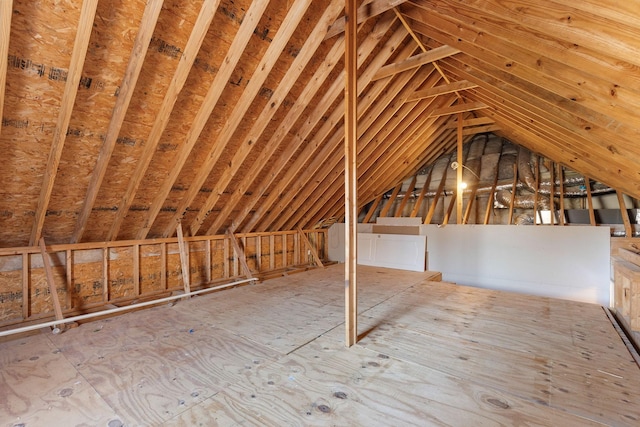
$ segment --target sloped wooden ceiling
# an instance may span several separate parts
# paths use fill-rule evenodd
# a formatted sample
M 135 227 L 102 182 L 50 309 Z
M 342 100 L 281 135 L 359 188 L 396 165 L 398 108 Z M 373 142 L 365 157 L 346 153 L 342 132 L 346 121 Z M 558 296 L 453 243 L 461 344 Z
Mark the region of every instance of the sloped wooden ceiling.
M 311 227 L 323 219 L 343 215 L 344 18 L 342 1 L 269 0 L 0 0 L 0 105 L 1 111 L 0 149 L 4 159 L 0 174 L 0 244 L 5 247 L 32 245 L 43 235 L 49 243 L 139 239 L 173 235 L 178 219 L 190 235 Z M 359 202 L 365 204 L 456 145 L 456 112 L 462 111 L 466 136 L 490 130 L 635 197 L 640 197 L 637 109 L 640 104 L 640 1 L 623 1 L 373 0 L 363 2 L 358 15 Z

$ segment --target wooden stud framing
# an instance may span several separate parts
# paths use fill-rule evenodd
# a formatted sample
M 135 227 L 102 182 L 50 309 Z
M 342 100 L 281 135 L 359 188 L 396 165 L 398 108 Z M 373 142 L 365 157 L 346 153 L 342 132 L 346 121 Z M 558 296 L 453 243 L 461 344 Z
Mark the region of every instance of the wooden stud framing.
M 30 282 L 29 284 L 30 277 L 29 273 L 30 269 L 30 254 L 26 252 L 22 254 L 22 314 L 23 321 L 24 320 L 28 319 L 30 315 L 30 295 L 29 291 L 30 287 Z
M 205 246 L 205 255 L 206 259 L 205 263 L 206 273 L 205 277 L 207 283 L 211 282 L 212 274 L 211 276 L 212 262 L 212 258 L 211 241 L 207 240 Z
M 224 277 L 227 278 L 229 277 L 230 265 L 229 266 L 230 250 L 230 239 L 228 238 L 223 240 L 223 259 Z
M 396 185 L 391 195 L 382 209 L 379 214 L 379 217 L 387 217 L 391 208 L 397 197 L 397 196 L 401 190 L 403 183 L 401 182 Z
M 512 191 L 509 208 L 508 221 L 509 225 L 513 224 L 513 218 L 514 206 L 516 195 L 518 177 L 518 173 L 517 160 L 513 166 L 513 176 L 514 174 L 512 185 Z
M 437 117 L 442 116 L 473 111 L 481 109 L 488 108 L 488 106 L 480 102 L 474 102 L 470 103 L 462 103 L 449 107 L 440 108 L 435 110 L 430 113 L 430 117 Z
M 227 232 L 227 237 L 233 248 L 236 256 L 234 258 L 234 264 L 236 259 L 237 259 L 241 266 L 245 275 L 248 279 L 252 279 L 254 277 L 249 268 L 246 259 L 245 253 L 238 243 L 236 238 L 234 234 L 230 232 Z M 246 248 L 246 240 L 244 245 Z
M 132 262 L 133 260 L 133 273 L 134 291 L 136 296 L 139 296 L 141 294 L 140 283 L 140 245 L 136 243 L 133 247 L 132 255 L 133 257 Z
M 105 175 L 111 157 L 135 88 L 164 0 L 148 0 L 140 25 L 124 77 L 120 86 L 118 95 L 102 146 L 100 150 L 82 207 L 79 214 L 71 240 L 71 244 L 81 241 L 84 231 Z
M 276 265 L 275 260 L 275 239 L 274 235 L 269 235 L 269 245 L 270 251 L 269 264 L 269 268 L 274 271 Z
M 414 175 L 403 197 L 399 207 L 397 208 L 395 213 L 395 217 L 401 217 L 403 214 L 404 209 L 415 188 L 416 181 L 417 179 L 417 175 Z
M 108 233 L 107 240 L 116 240 L 122 223 L 127 214 L 159 143 L 162 135 L 168 123 L 170 115 L 192 67 L 217 8 L 219 0 L 204 1 L 201 9 L 188 41 L 182 53 L 180 61 L 169 86 L 166 90 L 165 95 L 146 142 L 143 152 L 137 161 L 136 166 L 125 192 L 121 198 L 116 215 Z M 174 231 L 176 222 L 171 222 L 171 226 Z
M 181 266 L 183 283 L 185 293 L 190 293 L 190 280 L 189 257 L 189 248 L 188 243 L 185 242 L 183 234 L 182 225 L 179 221 L 176 228 L 177 232 L 178 244 L 179 249 Z
M 381 201 L 384 194 L 380 194 L 372 203 L 372 204 L 364 219 L 363 218 L 363 223 L 368 223 L 370 222 L 372 217 Z
M 102 249 L 102 300 L 105 305 L 110 301 L 109 288 L 109 270 L 110 250 L 109 246 Z
M 552 226 L 556 224 L 555 213 L 555 178 L 554 173 L 555 169 L 555 165 L 552 161 L 549 169 L 550 177 L 550 223 Z
M 457 191 L 453 191 L 455 192 L 452 192 L 450 202 L 448 207 L 445 213 L 442 224 L 446 226 L 449 222 L 450 217 L 453 210 L 454 205 L 456 205 L 457 193 Z
M 616 193 L 619 205 L 620 211 L 624 225 L 625 231 L 625 236 L 629 238 L 633 236 L 633 230 L 626 207 L 624 196 L 620 191 L 616 191 Z
M 562 165 L 559 162 L 557 165 L 558 170 L 557 174 L 559 181 L 559 190 L 560 194 L 559 207 L 559 223 L 561 226 L 565 226 L 565 221 L 564 198 L 564 170 Z
M 310 253 L 314 259 L 315 263 L 320 267 L 324 267 L 324 266 L 315 248 L 311 243 L 306 234 L 299 226 L 297 230 L 301 239 L 308 249 Z
M 429 209 L 425 218 L 424 224 L 430 224 L 433 217 L 438 200 L 444 189 L 448 168 L 448 161 L 447 164 L 444 168 L 440 183 L 437 189 L 433 199 L 429 207 Z
M 97 7 L 98 0 L 84 0 L 82 6 L 72 54 L 66 81 L 47 164 L 35 214 L 35 218 L 31 233 L 30 244 L 35 245 L 40 238 L 59 165 L 78 88 L 90 38 Z M 4 61 L 5 56 L 0 60 Z
M 345 346 L 350 347 L 357 342 L 357 258 L 357 163 L 357 57 L 357 15 L 356 0 L 346 0 L 345 11 L 346 26 L 345 33 L 345 70 L 346 74 L 345 87 L 345 111 L 344 115 L 345 125 L 344 149 L 345 169 L 345 289 Z
M 492 184 L 491 190 L 488 196 L 487 205 L 485 213 L 483 225 L 488 225 L 489 223 L 490 215 L 492 211 L 493 207 L 494 196 L 497 185 L 499 174 L 499 160 L 496 166 L 496 171 L 493 183 Z
M 457 162 L 458 166 L 456 170 L 456 221 L 459 226 L 463 221 L 463 189 L 462 185 L 463 181 L 463 137 L 462 133 L 463 127 L 462 120 L 463 122 L 463 113 L 459 111 L 457 119 Z
M 416 217 L 420 209 L 426 193 L 430 185 L 432 174 L 434 168 L 432 166 L 428 174 L 424 184 L 416 201 L 413 209 L 409 217 Z
M 47 281 L 55 314 L 55 318 L 60 321 L 64 319 L 62 312 L 61 306 L 59 300 L 56 286 L 50 261 L 49 255 L 47 251 L 45 243 L 44 238 L 40 238 L 39 241 L 40 252 L 42 257 L 44 267 Z M 53 330 L 56 331 L 56 325 Z
M 535 165 L 534 176 L 535 180 L 534 189 L 534 205 L 533 209 L 534 213 L 534 226 L 540 225 L 542 222 L 542 217 L 541 213 L 538 209 L 539 201 L 540 193 L 539 195 L 540 185 L 540 165 L 543 159 L 539 156 L 537 156 L 537 160 Z
M 375 0 L 366 4 L 366 2 L 357 10 L 357 25 L 371 18 L 379 15 L 405 2 L 407 0 Z M 341 17 L 334 22 L 325 36 L 325 40 L 345 32 L 346 21 L 345 17 Z
M 160 252 L 161 274 L 161 289 L 166 290 L 168 289 L 167 278 L 167 245 L 164 241 L 160 245 L 161 254 Z
M 585 185 L 587 194 L 587 200 L 590 220 L 590 224 L 593 226 L 597 226 L 596 222 L 594 209 L 591 188 L 591 180 L 588 176 L 584 176 Z
M 72 285 L 73 281 L 73 271 L 72 267 L 73 263 L 73 253 L 69 248 L 65 252 L 65 272 L 67 288 L 66 299 L 66 306 L 69 308 L 73 308 L 73 301 L 72 297 L 73 293 L 72 289 L 73 289 Z

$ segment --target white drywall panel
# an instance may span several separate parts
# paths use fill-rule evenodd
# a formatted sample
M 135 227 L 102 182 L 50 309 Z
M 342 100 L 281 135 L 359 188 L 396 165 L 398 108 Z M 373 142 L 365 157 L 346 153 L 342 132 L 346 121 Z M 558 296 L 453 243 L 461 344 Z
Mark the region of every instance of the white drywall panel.
M 430 270 L 442 272 L 444 280 L 466 285 L 593 303 L 610 306 L 610 236 L 608 227 L 512 226 L 504 225 L 449 225 L 445 227 L 434 225 L 423 225 L 423 233 L 428 236 L 429 266 Z
M 391 268 L 415 271 L 425 271 L 426 258 L 426 236 L 413 235 L 380 234 L 370 233 L 358 233 L 358 255 L 357 260 L 358 264 Z

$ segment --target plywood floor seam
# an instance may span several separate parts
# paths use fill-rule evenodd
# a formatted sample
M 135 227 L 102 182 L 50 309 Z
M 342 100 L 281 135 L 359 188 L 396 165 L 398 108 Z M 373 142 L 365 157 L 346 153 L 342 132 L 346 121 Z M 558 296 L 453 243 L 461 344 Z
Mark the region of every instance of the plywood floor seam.
M 632 426 L 640 424 L 640 370 L 600 306 L 472 288 L 437 281 L 438 275 L 368 267 L 359 267 L 359 343 L 348 349 L 344 347 L 344 278 L 341 264 L 212 294 L 86 324 L 59 335 L 40 334 L 0 343 L 0 426 L 247 426 L 317 425 L 354 426 L 497 425 Z

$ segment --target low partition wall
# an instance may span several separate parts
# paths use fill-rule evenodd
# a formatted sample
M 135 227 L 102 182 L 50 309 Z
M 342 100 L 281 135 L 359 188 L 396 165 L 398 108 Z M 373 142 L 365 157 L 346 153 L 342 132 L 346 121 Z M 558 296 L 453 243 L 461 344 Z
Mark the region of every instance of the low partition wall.
M 184 289 L 178 238 L 85 243 L 46 246 L 58 298 L 65 317 L 142 300 L 152 300 Z M 53 318 L 54 304 L 39 247 L 0 248 L 0 327 Z M 298 231 L 239 234 L 234 235 L 240 242 L 249 268 L 253 274 L 262 274 L 294 266 L 314 264 L 311 249 L 315 250 L 321 259 L 326 259 L 326 230 L 303 230 L 313 248 L 308 248 Z M 192 290 L 244 277 L 240 261 L 227 235 L 185 237 L 189 279 Z

